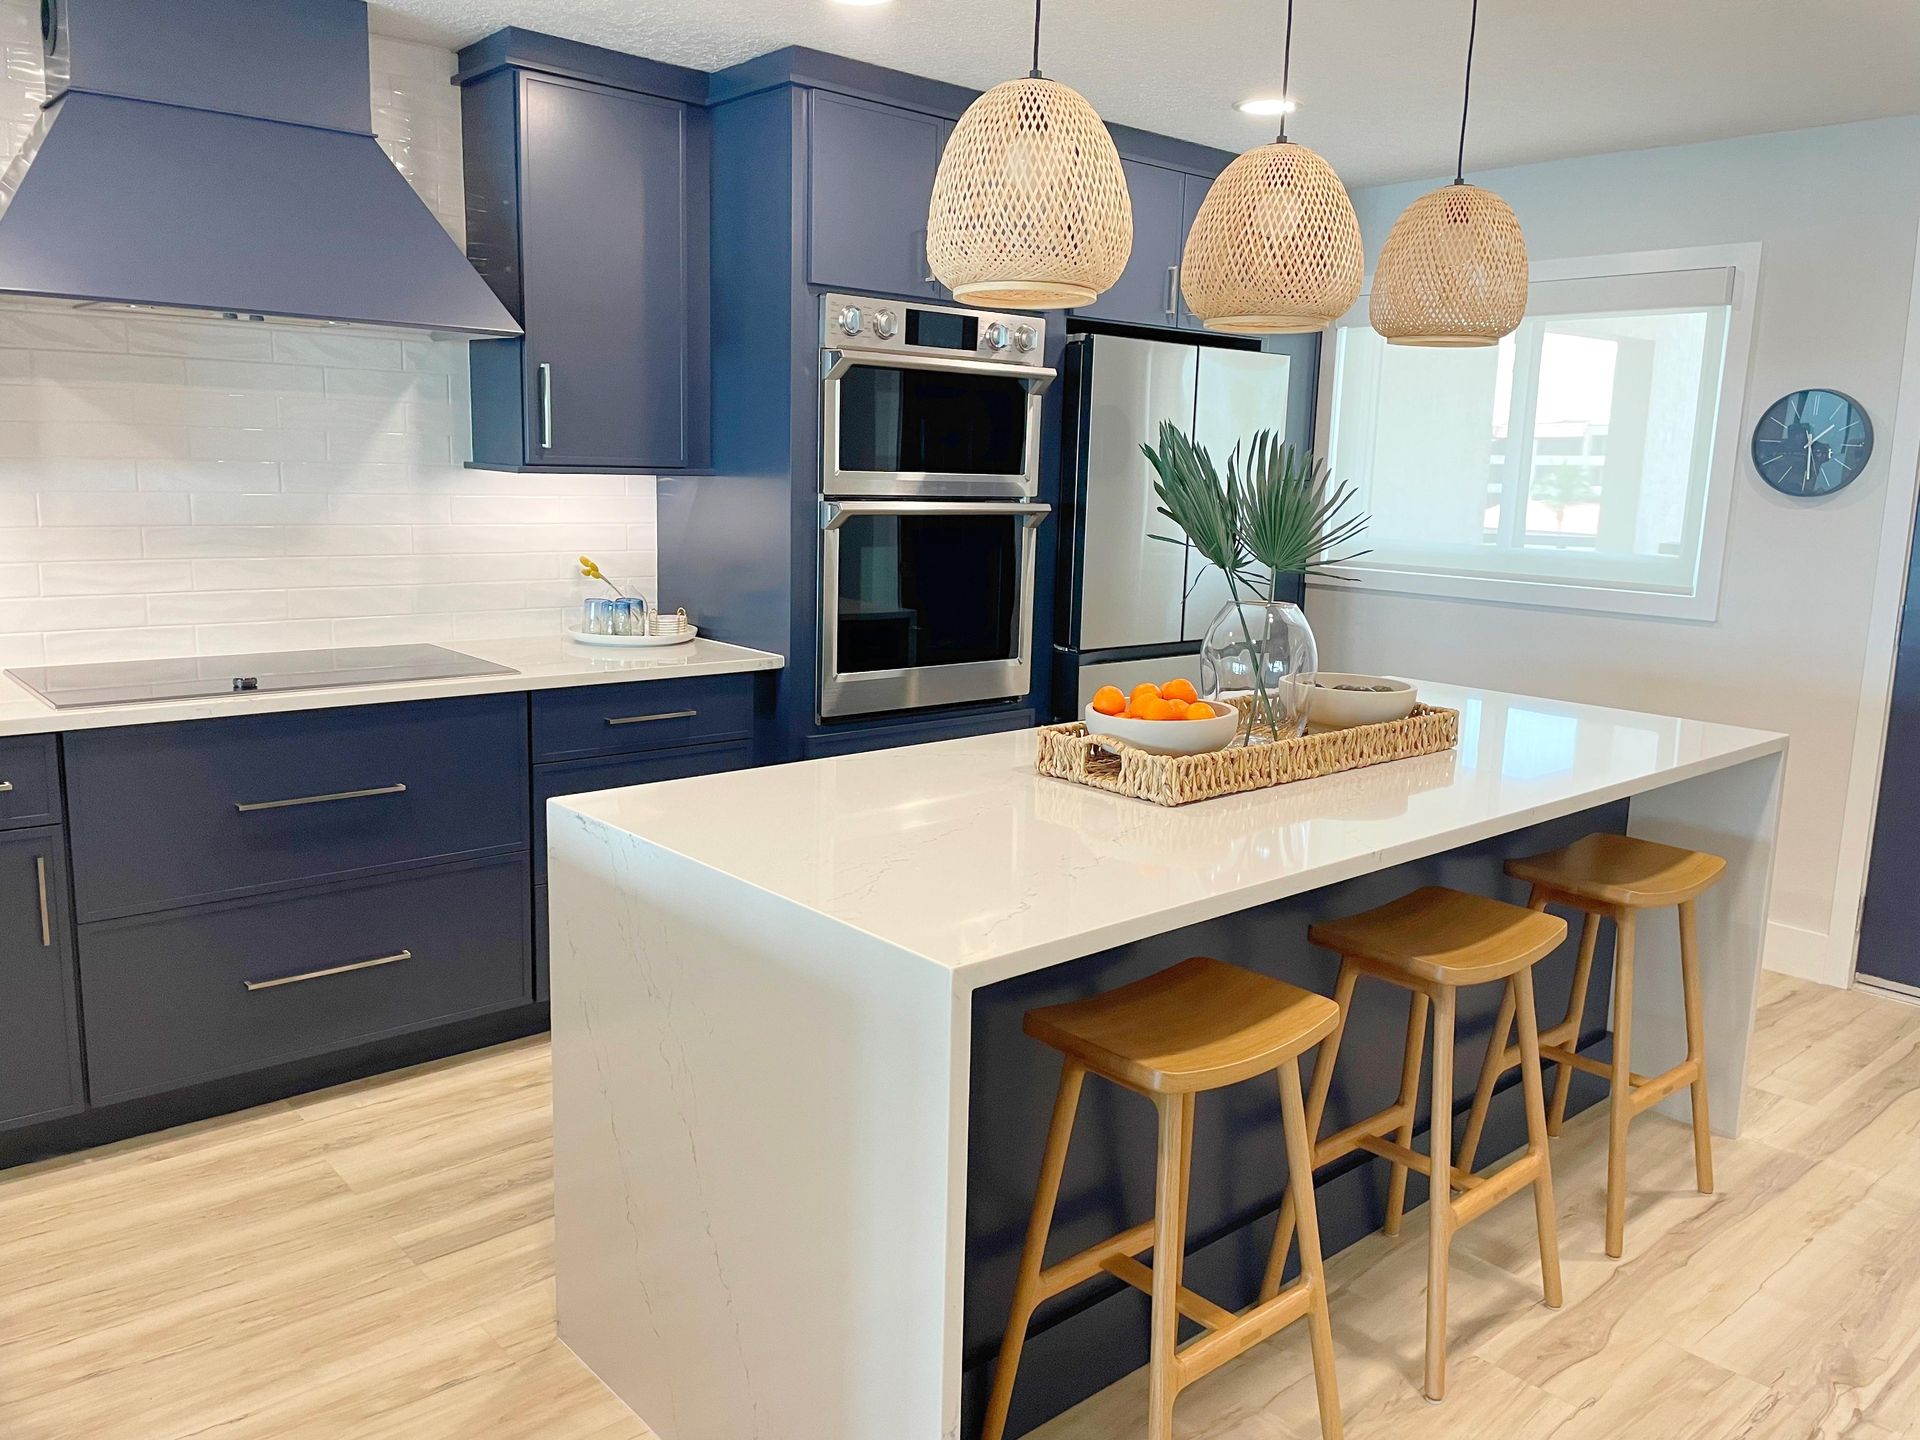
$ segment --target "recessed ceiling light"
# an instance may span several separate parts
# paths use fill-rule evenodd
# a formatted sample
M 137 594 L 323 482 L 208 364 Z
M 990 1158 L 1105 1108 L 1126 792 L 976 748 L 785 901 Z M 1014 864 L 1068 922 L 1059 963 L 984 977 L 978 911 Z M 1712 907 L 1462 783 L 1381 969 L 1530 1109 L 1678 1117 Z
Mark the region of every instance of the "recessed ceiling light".
M 1253 116 L 1268 117 L 1295 113 L 1298 107 L 1296 101 L 1286 98 L 1270 96 L 1252 98 L 1238 102 L 1235 108 L 1242 113 Z
M 887 4 L 891 0 L 835 0 L 839 4 L 852 7 L 872 7 Z

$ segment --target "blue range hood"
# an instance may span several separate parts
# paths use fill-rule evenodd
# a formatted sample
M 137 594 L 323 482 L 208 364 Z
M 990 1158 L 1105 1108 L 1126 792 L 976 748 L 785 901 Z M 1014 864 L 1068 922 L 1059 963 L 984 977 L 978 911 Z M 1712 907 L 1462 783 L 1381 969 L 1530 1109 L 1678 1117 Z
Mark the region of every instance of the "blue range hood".
M 0 181 L 0 294 L 276 319 L 309 320 L 466 336 L 515 337 L 521 330 L 372 137 L 365 0 L 45 0 L 42 21 L 51 99 L 26 146 Z

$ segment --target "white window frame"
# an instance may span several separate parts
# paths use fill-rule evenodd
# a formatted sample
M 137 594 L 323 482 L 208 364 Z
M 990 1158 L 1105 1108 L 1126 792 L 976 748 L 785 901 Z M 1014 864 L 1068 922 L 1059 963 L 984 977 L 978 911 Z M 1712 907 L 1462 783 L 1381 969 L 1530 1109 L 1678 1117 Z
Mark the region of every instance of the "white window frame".
M 1360 560 L 1308 580 L 1314 588 L 1346 589 L 1357 583 L 1370 591 L 1463 599 L 1514 605 L 1710 622 L 1717 618 L 1726 540 L 1734 490 L 1741 474 L 1746 405 L 1762 247 L 1755 243 L 1639 251 L 1532 263 L 1531 279 L 1547 282 L 1715 268 L 1732 271 L 1726 346 L 1701 525 L 1701 549 L 1692 593 L 1635 589 L 1600 581 L 1549 581 L 1407 569 Z M 1334 331 L 1325 332 L 1317 381 L 1315 451 L 1325 459 L 1334 401 Z M 1365 316 L 1372 279 L 1371 274 L 1353 313 Z

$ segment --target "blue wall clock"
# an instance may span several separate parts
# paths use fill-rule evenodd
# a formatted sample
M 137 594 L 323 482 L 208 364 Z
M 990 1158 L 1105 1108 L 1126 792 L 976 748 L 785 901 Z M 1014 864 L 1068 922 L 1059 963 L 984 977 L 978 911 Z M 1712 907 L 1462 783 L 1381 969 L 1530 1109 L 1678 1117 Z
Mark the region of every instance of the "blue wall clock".
M 1815 497 L 1835 493 L 1859 476 L 1873 450 L 1873 429 L 1867 413 L 1853 398 L 1833 390 L 1809 389 L 1789 393 L 1770 406 L 1757 425 L 1750 445 L 1754 466 L 1764 481 L 1779 492 L 1796 497 Z

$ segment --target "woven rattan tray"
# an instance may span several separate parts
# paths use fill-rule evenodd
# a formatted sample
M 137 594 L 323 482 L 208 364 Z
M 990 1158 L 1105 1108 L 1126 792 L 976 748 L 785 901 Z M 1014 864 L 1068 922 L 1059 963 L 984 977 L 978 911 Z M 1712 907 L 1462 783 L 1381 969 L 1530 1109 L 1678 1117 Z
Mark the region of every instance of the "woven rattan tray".
M 1111 737 L 1092 737 L 1083 722 L 1076 721 L 1040 729 L 1035 767 L 1042 774 L 1165 806 L 1175 806 L 1453 749 L 1458 743 L 1459 712 L 1422 704 L 1403 720 L 1315 732 L 1279 741 L 1259 741 L 1201 755 L 1167 756 L 1151 754 Z

